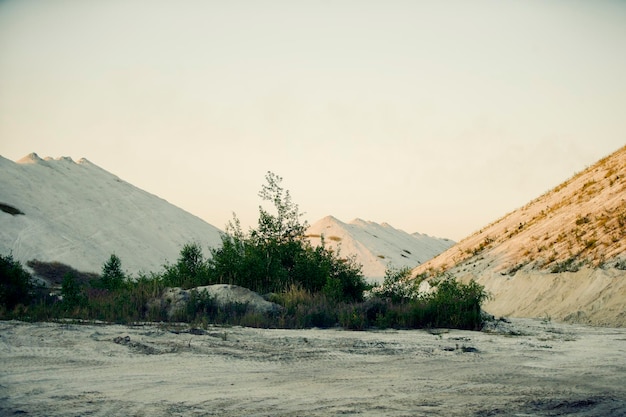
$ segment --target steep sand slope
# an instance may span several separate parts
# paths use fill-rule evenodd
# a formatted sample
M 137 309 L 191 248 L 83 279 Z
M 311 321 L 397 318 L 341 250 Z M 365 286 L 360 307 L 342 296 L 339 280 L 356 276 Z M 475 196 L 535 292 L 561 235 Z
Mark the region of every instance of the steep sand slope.
M 603 325 L 626 325 L 624 315 L 626 270 L 626 147 L 623 147 L 525 206 L 490 224 L 430 261 L 416 268 L 414 274 L 450 272 L 462 280 L 476 279 L 495 297 L 486 307 L 491 313 L 535 317 L 548 314 L 559 320 L 574 320 Z
M 6 209 L 0 212 L 0 254 L 11 254 L 23 263 L 33 259 L 50 262 L 58 261 L 84 271 L 99 272 L 104 262 L 114 253 L 121 258 L 123 268 L 133 273 L 140 271 L 157 271 L 167 261 L 175 262 L 182 246 L 189 242 L 198 242 L 204 248 L 221 244 L 219 229 L 158 197 L 133 186 L 85 159 L 74 162 L 71 158 L 43 159 L 32 153 L 15 163 L 0 156 L 0 201 Z M 11 214 L 6 206 L 18 209 L 22 214 Z

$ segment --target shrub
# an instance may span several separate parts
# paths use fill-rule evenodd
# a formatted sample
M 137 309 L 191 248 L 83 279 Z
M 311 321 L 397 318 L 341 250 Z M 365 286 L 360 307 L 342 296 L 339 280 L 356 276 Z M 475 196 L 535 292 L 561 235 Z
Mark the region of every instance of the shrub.
M 386 269 L 384 279 L 382 285 L 373 289 L 373 294 L 379 297 L 390 299 L 393 302 L 399 302 L 415 298 L 418 296 L 418 287 L 419 283 L 415 280 L 410 280 L 411 272 L 410 267 L 394 268 L 390 266 Z
M 481 304 L 490 297 L 481 285 L 472 280 L 468 284 L 464 284 L 449 276 L 448 276 L 433 284 L 437 287 L 435 291 L 423 297 L 426 302 L 424 319 L 427 324 L 434 327 L 448 327 L 475 330 L 480 329 L 482 322 Z
M 560 262 L 553 266 L 551 270 L 551 273 L 576 272 L 579 271 L 582 264 L 582 262 L 576 262 L 576 257 L 572 257 L 562 262 Z

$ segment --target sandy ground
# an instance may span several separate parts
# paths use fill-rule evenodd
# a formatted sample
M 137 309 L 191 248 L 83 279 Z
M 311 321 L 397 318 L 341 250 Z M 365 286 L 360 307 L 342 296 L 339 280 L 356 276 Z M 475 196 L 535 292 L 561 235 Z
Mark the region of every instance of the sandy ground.
M 474 415 L 541 416 L 571 415 L 582 416 L 626 416 L 626 329 L 599 328 L 551 323 L 539 320 L 519 319 L 498 325 L 498 332 L 439 331 L 376 331 L 358 332 L 339 330 L 270 330 L 234 327 L 191 332 L 186 327 L 99 325 L 46 323 L 0 322 L 0 415 L 63 416 L 206 416 L 331 416 L 335 415 L 390 416 L 470 416 Z

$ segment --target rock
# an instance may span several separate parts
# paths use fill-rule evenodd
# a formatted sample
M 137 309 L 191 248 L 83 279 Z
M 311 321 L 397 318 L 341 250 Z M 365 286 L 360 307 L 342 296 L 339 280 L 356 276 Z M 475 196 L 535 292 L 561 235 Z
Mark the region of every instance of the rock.
M 282 310 L 282 307 L 277 304 L 267 301 L 259 294 L 243 287 L 225 284 L 214 284 L 216 285 L 203 286 L 186 290 L 178 287 L 166 288 L 160 298 L 156 299 L 149 303 L 148 308 L 156 307 L 165 308 L 170 319 L 179 311 L 185 308 L 190 298 L 191 292 L 194 291 L 201 293 L 205 292 L 219 307 L 224 307 L 233 304 L 242 304 L 247 306 L 248 311 L 252 313 L 273 314 Z
M 130 336 L 126 335 L 128 336 L 122 337 L 120 336 L 116 337 L 113 339 L 114 343 L 119 344 L 123 344 L 125 345 L 130 343 Z

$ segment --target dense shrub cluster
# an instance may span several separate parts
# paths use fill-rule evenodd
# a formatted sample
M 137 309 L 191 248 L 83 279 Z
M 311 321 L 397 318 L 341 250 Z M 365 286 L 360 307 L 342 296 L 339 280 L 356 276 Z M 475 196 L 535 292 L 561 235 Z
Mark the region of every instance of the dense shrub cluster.
M 185 245 L 176 264 L 166 266 L 163 278 L 166 285 L 188 288 L 212 284 L 231 284 L 245 287 L 262 294 L 281 292 L 294 285 L 314 293 L 322 292 L 330 299 L 336 301 L 360 301 L 367 286 L 359 265 L 352 259 L 343 259 L 323 245 L 314 248 L 305 237 L 307 222 L 301 222 L 298 206 L 291 201 L 290 193 L 281 187 L 281 178 L 270 172 L 266 177 L 267 182 L 260 193 L 262 199 L 271 203 L 274 208 L 273 213 L 259 206 L 259 218 L 257 228 L 244 233 L 236 216 L 228 225 L 220 247 L 212 249 L 209 259 L 204 259 L 200 246 L 194 243 Z
M 301 222 L 297 205 L 292 203 L 288 192 L 280 187 L 280 177 L 268 172 L 267 181 L 260 194 L 264 201 L 271 201 L 275 210 L 271 213 L 260 207 L 258 227 L 244 234 L 235 216 L 222 238 L 222 246 L 211 250 L 209 259 L 205 259 L 201 247 L 196 243 L 185 244 L 175 265 L 165 265 L 163 271 L 131 277 L 123 272 L 121 259 L 114 254 L 103 264 L 101 274 L 82 274 L 65 265 L 34 262 L 28 266 L 51 277 L 53 285 L 60 285 L 59 297 L 33 285 L 31 276 L 10 256 L 0 257 L 0 318 L 15 318 L 29 320 L 45 320 L 68 318 L 124 323 L 143 321 L 182 321 L 205 326 L 210 323 L 264 327 L 297 328 L 342 326 L 348 329 L 444 327 L 479 329 L 482 321 L 480 305 L 487 297 L 483 287 L 474 282 L 463 284 L 450 277 L 443 277 L 434 283 L 436 290 L 420 295 L 417 285 L 421 280 L 410 280 L 409 268 L 388 270 L 382 287 L 369 289 L 354 259 L 343 259 L 324 245 L 313 247 L 304 236 L 307 225 Z M 152 301 L 160 297 L 166 287 L 191 288 L 218 283 L 238 285 L 266 295 L 267 299 L 284 307 L 281 312 L 264 314 L 254 313 L 244 304 L 219 305 L 205 292 L 192 291 L 186 307 L 169 317 L 165 307 Z

